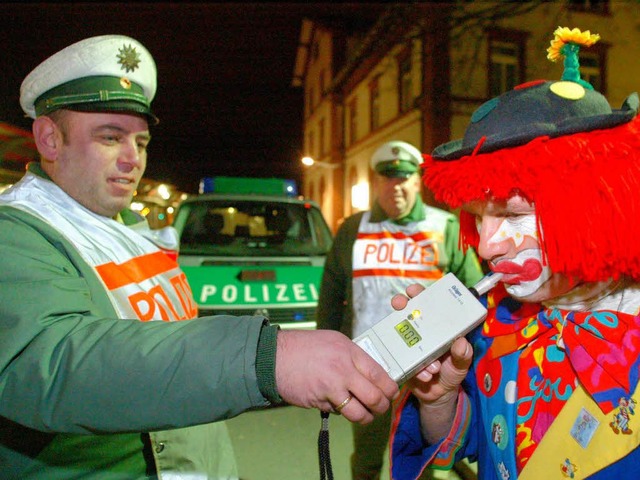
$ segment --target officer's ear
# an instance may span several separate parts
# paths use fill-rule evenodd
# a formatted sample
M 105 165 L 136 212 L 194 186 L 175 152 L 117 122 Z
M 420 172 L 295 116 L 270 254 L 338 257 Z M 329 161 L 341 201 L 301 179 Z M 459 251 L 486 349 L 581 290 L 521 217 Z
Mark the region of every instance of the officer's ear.
M 43 158 L 52 161 L 57 159 L 60 147 L 64 141 L 64 136 L 59 126 L 48 116 L 40 116 L 35 119 L 32 126 L 32 130 L 37 149 Z

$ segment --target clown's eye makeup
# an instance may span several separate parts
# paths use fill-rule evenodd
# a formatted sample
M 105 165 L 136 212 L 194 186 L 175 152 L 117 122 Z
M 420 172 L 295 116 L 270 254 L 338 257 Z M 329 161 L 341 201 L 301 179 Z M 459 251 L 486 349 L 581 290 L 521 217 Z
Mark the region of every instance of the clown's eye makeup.
M 492 235 L 488 242 L 493 243 L 497 243 L 509 240 L 513 241 L 516 247 L 520 247 L 527 237 L 532 238 L 537 240 L 536 217 L 534 214 L 501 216 L 502 220 L 498 229 Z
M 529 227 L 533 219 L 535 225 L 535 216 L 530 214 L 523 214 L 509 213 L 504 215 L 505 219 L 511 226 L 516 227 Z

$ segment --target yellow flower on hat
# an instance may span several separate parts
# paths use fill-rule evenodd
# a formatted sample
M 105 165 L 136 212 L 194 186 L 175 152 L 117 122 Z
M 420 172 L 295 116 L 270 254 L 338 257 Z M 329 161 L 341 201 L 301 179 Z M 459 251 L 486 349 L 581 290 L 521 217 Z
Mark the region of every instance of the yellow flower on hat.
M 593 34 L 588 30 L 583 32 L 577 28 L 570 29 L 567 27 L 558 27 L 554 33 L 554 38 L 551 42 L 551 46 L 547 50 L 548 54 L 547 58 L 554 62 L 563 56 L 562 49 L 565 45 L 571 43 L 588 47 L 596 43 L 600 38 L 600 34 Z

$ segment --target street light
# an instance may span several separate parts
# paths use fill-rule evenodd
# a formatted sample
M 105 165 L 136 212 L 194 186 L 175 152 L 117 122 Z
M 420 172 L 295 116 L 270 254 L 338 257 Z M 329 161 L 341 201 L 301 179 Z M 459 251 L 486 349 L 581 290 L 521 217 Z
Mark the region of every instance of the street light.
M 340 167 L 340 165 L 336 163 L 331 163 L 320 161 L 315 161 L 311 156 L 306 156 L 301 159 L 301 161 L 306 167 L 317 166 L 323 168 L 331 169 L 335 169 Z

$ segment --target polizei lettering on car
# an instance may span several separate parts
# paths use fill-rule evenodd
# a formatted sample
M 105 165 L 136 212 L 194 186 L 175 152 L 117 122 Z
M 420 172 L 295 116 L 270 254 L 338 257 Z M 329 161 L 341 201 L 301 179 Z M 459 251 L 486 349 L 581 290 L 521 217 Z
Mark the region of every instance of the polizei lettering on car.
M 174 225 L 180 234 L 181 244 L 178 260 L 187 278 L 197 302 L 200 315 L 228 314 L 241 315 L 263 315 L 284 327 L 315 328 L 315 314 L 325 257 L 331 245 L 331 233 L 316 203 L 299 198 L 294 184 L 291 180 L 214 177 L 201 182 L 201 194 L 187 199 L 180 206 L 175 216 Z

